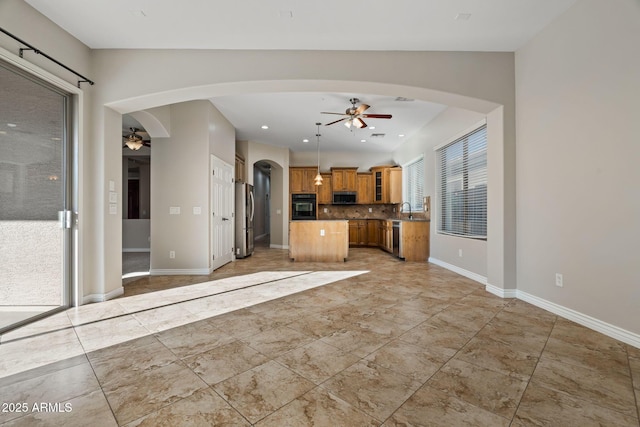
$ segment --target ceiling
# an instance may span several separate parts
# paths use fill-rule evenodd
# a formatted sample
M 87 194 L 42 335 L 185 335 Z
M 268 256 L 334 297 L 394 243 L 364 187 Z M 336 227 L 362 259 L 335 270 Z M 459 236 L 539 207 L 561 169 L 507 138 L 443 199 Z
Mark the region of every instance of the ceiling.
M 492 51 L 515 52 L 577 0 L 409 0 L 359 0 L 341 1 L 247 0 L 241 1 L 193 0 L 87 0 L 24 0 L 90 48 L 155 49 L 298 49 L 311 50 Z M 210 99 L 236 128 L 238 139 L 256 141 L 289 148 L 293 151 L 315 151 L 316 122 L 327 123 L 340 116 L 320 115 L 321 111 L 343 112 L 350 106 L 349 99 L 354 97 L 371 106 L 367 113 L 393 114 L 392 120 L 370 119 L 366 124 L 376 126 L 376 130 L 364 129 L 352 131 L 341 124 L 321 128 L 322 150 L 391 152 L 447 106 L 420 101 L 396 101 L 394 97 L 357 93 L 308 93 L 260 94 L 222 97 Z M 386 134 L 383 138 L 371 138 L 373 132 Z M 268 130 L 261 129 L 262 125 L 270 126 Z

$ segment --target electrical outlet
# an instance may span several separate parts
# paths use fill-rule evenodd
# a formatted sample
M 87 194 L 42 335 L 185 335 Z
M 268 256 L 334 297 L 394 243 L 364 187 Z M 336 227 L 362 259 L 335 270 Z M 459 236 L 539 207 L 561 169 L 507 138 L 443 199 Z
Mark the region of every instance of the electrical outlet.
M 372 208 L 368 208 L 368 212 L 371 213 L 372 213 Z
M 463 254 L 462 249 L 459 249 L 458 253 L 459 257 L 463 257 Z
M 325 231 L 326 230 L 322 229 L 320 231 L 320 236 L 325 236 Z
M 328 208 L 324 207 L 326 208 L 323 208 L 324 213 L 328 213 Z
M 559 273 L 556 273 L 556 277 L 555 275 L 556 281 L 556 286 L 559 287 L 563 287 L 563 275 Z
M 169 251 L 169 258 L 171 259 L 175 259 L 175 251 Z

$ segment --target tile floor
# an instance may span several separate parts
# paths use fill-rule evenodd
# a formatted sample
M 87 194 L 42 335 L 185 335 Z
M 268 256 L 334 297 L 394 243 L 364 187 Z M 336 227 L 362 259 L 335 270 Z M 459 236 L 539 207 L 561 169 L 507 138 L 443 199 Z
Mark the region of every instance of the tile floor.
M 0 425 L 5 426 L 57 425 L 72 426 L 306 426 L 420 426 L 424 425 L 527 426 L 638 426 L 640 390 L 640 350 L 517 300 L 504 300 L 485 292 L 481 285 L 436 266 L 423 263 L 403 263 L 376 249 L 351 249 L 349 262 L 337 264 L 291 263 L 283 250 L 258 248 L 252 257 L 228 265 L 206 277 L 145 277 L 127 284 L 124 298 L 68 311 L 42 324 L 20 329 L 0 337 Z

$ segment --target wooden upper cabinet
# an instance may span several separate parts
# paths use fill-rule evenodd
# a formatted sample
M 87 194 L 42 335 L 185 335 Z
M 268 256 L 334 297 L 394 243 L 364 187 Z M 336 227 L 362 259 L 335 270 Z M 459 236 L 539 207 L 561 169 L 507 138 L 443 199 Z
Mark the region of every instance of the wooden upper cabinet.
M 246 182 L 245 164 L 245 160 L 241 155 L 237 154 L 235 156 L 235 181 L 238 182 Z
M 332 204 L 332 175 L 327 173 L 322 173 L 321 175 L 323 179 L 322 185 L 318 187 L 317 194 L 317 204 Z
M 289 167 L 289 173 L 290 193 L 316 193 L 316 187 L 314 184 L 314 179 L 317 173 L 317 167 Z
M 373 204 L 373 188 L 372 173 L 357 173 L 357 204 Z
M 396 204 L 402 202 L 402 170 L 400 167 L 384 166 L 371 167 L 373 186 L 373 203 L 386 204 Z
M 402 186 L 402 169 L 399 167 L 389 168 L 389 199 L 388 203 L 393 204 L 403 203 Z
M 332 181 L 332 185 L 333 191 L 357 191 L 357 168 L 331 168 Z

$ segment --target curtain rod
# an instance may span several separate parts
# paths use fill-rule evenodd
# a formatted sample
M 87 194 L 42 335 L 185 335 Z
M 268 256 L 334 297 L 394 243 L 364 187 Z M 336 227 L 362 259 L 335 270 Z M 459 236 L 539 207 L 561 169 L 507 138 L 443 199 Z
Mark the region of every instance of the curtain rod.
M 11 33 L 0 27 L 0 31 L 5 34 L 22 44 L 29 48 L 19 48 L 19 54 L 20 58 L 23 58 L 23 51 L 30 50 L 37 54 L 39 54 L 58 65 L 69 71 L 82 79 L 83 80 L 78 80 L 77 87 L 80 88 L 80 83 L 89 83 L 90 85 L 94 85 L 94 82 L 53 58 L 30 44 L 22 40 L 16 36 Z

